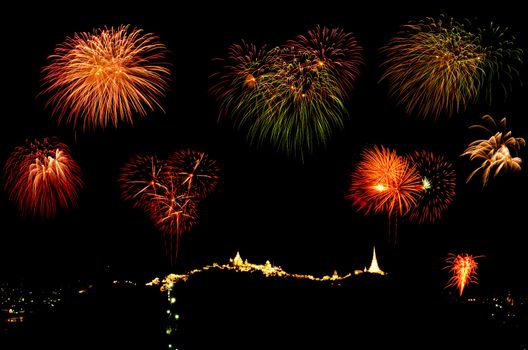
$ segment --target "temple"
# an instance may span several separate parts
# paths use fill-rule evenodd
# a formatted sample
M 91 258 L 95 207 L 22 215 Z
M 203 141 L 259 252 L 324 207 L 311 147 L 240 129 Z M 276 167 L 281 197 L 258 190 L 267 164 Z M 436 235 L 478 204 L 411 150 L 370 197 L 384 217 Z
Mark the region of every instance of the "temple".
M 364 272 L 375 274 L 385 275 L 386 273 L 380 269 L 377 261 L 375 247 L 373 249 L 373 257 L 370 266 L 367 271 L 366 266 Z

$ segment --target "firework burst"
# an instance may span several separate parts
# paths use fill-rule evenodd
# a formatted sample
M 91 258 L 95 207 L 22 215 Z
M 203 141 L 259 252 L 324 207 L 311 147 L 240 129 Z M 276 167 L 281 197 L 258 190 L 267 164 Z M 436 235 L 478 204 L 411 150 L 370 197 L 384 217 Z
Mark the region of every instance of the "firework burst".
M 446 261 L 447 264 L 446 269 L 449 269 L 452 275 L 447 284 L 445 288 L 454 287 L 458 289 L 461 296 L 466 286 L 472 283 L 478 284 L 477 273 L 476 273 L 478 265 L 475 259 L 478 258 L 467 254 L 458 255 L 450 254 Z
M 150 205 L 147 210 L 149 216 L 157 229 L 163 233 L 165 244 L 166 256 L 168 257 L 170 266 L 174 267 L 178 255 L 181 235 L 190 232 L 197 220 L 197 203 L 196 199 L 189 196 L 183 190 L 186 186 L 181 183 L 177 177 L 171 177 L 165 181 L 164 185 L 158 192 L 149 194 L 150 198 Z
M 167 50 L 154 34 L 143 34 L 141 29 L 132 29 L 127 26 L 121 26 L 116 29 L 97 29 L 90 33 L 86 32 L 76 33 L 73 37 L 68 37 L 65 42 L 57 46 L 53 55 L 49 56 L 49 65 L 43 68 L 43 94 L 50 96 L 46 105 L 52 108 L 53 114 L 57 115 L 59 123 L 64 121 L 76 128 L 79 124 L 84 129 L 104 128 L 109 125 L 116 127 L 121 122 L 132 124 L 134 113 L 144 117 L 148 112 L 158 109 L 163 110 L 160 101 L 168 87 L 170 73 L 166 60 Z
M 415 220 L 421 223 L 430 222 L 432 223 L 440 219 L 443 214 L 453 201 L 455 195 L 456 181 L 455 171 L 451 163 L 447 162 L 443 156 L 426 151 L 416 151 L 407 157 L 417 170 L 422 180 L 422 191 L 420 191 L 417 203 L 410 212 L 409 216 L 411 220 Z
M 309 53 L 313 56 L 312 60 L 316 66 L 323 67 L 331 72 L 339 84 L 341 92 L 345 93 L 351 90 L 360 73 L 360 67 L 363 63 L 362 54 L 363 50 L 353 35 L 339 28 L 331 29 L 317 25 L 315 29 L 309 30 L 307 36 L 300 35 L 295 39 L 287 42 L 285 46 L 293 49 L 299 52 L 305 52 Z
M 177 177 L 179 182 L 189 197 L 204 198 L 214 190 L 218 183 L 218 176 L 219 170 L 216 161 L 203 152 L 186 149 L 188 150 L 175 152 L 168 158 L 168 172 L 173 176 Z
M 249 127 L 248 137 L 251 143 L 260 144 L 269 141 L 284 153 L 289 154 L 303 158 L 305 153 L 311 153 L 318 147 L 327 143 L 335 128 L 342 128 L 344 117 L 348 115 L 344 102 L 345 96 L 336 77 L 328 67 L 320 65 L 318 59 L 307 51 L 299 51 L 289 48 L 276 48 L 271 51 L 275 56 L 272 64 L 273 80 L 268 83 L 266 94 L 262 100 L 264 104 L 260 110 L 260 114 Z
M 118 180 L 120 186 L 122 198 L 127 201 L 132 202 L 134 207 L 140 207 L 145 208 L 150 206 L 151 196 L 157 194 L 160 187 L 164 187 L 164 181 L 163 176 L 166 165 L 164 161 L 160 160 L 155 156 L 151 155 L 144 156 L 140 155 L 135 155 L 125 164 L 121 170 L 121 174 Z
M 158 230 L 162 232 L 165 243 L 166 255 L 169 261 L 170 267 L 174 267 L 178 255 L 180 236 L 191 231 L 198 218 L 198 206 L 201 200 L 213 191 L 217 184 L 219 170 L 215 161 L 203 152 L 188 150 L 174 152 L 167 161 L 159 159 L 154 155 L 143 156 L 137 155 L 133 157 L 122 167 L 120 176 L 118 180 L 121 190 L 122 198 L 145 212 Z
M 359 73 L 362 50 L 352 34 L 336 29 L 318 27 L 306 36 L 300 36 L 280 47 L 267 51 L 245 43 L 231 46 L 227 60 L 221 60 L 224 65 L 222 71 L 213 75 L 218 81 L 210 90 L 220 100 L 222 113 L 232 116 L 236 125 L 247 130 L 250 143 L 259 144 L 268 142 L 287 154 L 303 157 L 312 152 L 318 147 L 327 143 L 334 129 L 343 127 L 347 111 L 344 105 L 353 84 Z
M 486 186 L 491 172 L 495 177 L 502 171 L 520 171 L 522 161 L 520 157 L 512 156 L 512 153 L 516 154 L 526 143 L 524 139 L 519 137 L 518 138 L 511 136 L 511 131 L 507 131 L 506 126 L 506 118 L 503 118 L 498 124 L 490 115 L 486 115 L 482 119 L 489 126 L 477 124 L 470 127 L 470 129 L 481 129 L 492 136 L 488 139 L 482 139 L 476 140 L 470 143 L 462 156 L 469 156 L 470 160 L 481 162 L 480 166 L 475 169 L 467 178 L 468 183 L 476 173 L 482 170 L 482 178 L 483 186 Z
M 379 148 L 375 145 L 373 148 L 364 150 L 361 161 L 357 164 L 356 169 L 352 174 L 351 179 L 350 191 L 348 197 L 357 208 L 368 213 L 372 211 L 377 212 L 385 213 L 391 216 L 402 216 L 408 213 L 416 204 L 423 187 L 420 176 L 414 167 L 403 157 L 397 155 L 395 151 L 383 147 Z
M 257 48 L 254 44 L 243 42 L 240 44 L 234 44 L 229 47 L 228 54 L 226 59 L 217 59 L 223 65 L 223 71 L 218 73 L 213 74 L 212 78 L 217 80 L 216 84 L 210 88 L 210 92 L 216 96 L 220 102 L 221 115 L 226 115 L 231 114 L 239 116 L 240 119 L 235 120 L 237 126 L 239 127 L 252 120 L 261 113 L 261 109 L 265 107 L 265 102 L 268 96 L 273 95 L 269 89 L 273 89 L 273 83 L 269 60 L 272 59 L 265 47 Z
M 150 193 L 151 204 L 148 211 L 151 218 L 159 230 L 168 235 L 172 235 L 181 236 L 181 234 L 189 232 L 195 223 L 197 218 L 197 204 L 196 200 L 180 190 L 185 187 L 173 181 L 177 179 L 171 179 L 159 193 Z
M 77 206 L 78 194 L 83 185 L 80 168 L 71 156 L 68 147 L 54 138 L 45 138 L 41 140 L 36 140 L 15 148 L 8 159 L 4 168 L 5 178 L 5 188 L 10 199 L 16 203 L 20 212 L 24 215 L 37 216 L 48 218 L 56 216 L 58 210 L 62 210 Z
M 421 116 L 437 118 L 443 114 L 449 116 L 463 111 L 481 95 L 490 100 L 492 87 L 500 85 L 506 93 L 509 88 L 509 82 L 519 76 L 516 67 L 522 63 L 522 50 L 515 47 L 514 40 L 508 34 L 507 30 L 491 25 L 489 29 L 483 30 L 478 28 L 472 31 L 468 30 L 469 22 L 465 25 L 453 20 L 427 18 L 422 21 L 410 23 L 402 26 L 401 31 L 381 50 L 388 56 L 383 65 L 385 69 L 381 79 L 388 82 L 390 95 L 394 96 L 405 108 L 408 114 L 416 113 Z

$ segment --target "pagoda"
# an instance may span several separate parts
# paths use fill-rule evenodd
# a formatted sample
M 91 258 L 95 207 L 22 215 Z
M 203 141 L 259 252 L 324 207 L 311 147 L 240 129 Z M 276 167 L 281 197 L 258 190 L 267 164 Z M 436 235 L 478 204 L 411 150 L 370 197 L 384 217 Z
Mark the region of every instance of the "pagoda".
M 380 269 L 377 261 L 375 247 L 373 247 L 373 257 L 370 266 L 367 271 L 366 266 L 364 272 L 366 272 L 374 274 L 385 275 L 386 273 Z

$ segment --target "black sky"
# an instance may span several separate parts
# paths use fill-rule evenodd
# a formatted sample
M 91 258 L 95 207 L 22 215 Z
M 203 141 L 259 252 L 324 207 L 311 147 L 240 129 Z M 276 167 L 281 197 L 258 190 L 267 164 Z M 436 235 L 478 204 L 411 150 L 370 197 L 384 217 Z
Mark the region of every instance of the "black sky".
M 347 271 L 367 265 L 372 244 L 378 246 L 380 263 L 390 271 L 409 275 L 415 273 L 436 286 L 444 283 L 443 261 L 449 252 L 466 252 L 481 256 L 481 285 L 513 287 L 527 284 L 523 242 L 526 231 L 527 170 L 517 174 L 502 174 L 484 190 L 476 183 L 465 185 L 469 162 L 458 157 L 475 135 L 466 128 L 488 113 L 496 117 L 506 116 L 515 136 L 528 138 L 525 101 L 526 87 L 516 85 L 506 102 L 499 101 L 491 107 L 484 105 L 472 107 L 464 114 L 436 122 L 408 117 L 387 96 L 387 86 L 377 83 L 380 76 L 378 49 L 408 20 L 443 14 L 457 18 L 477 18 L 484 23 L 493 20 L 518 34 L 519 45 L 527 52 L 528 29 L 520 5 L 507 5 L 503 2 L 486 8 L 477 3 L 460 6 L 457 2 L 415 6 L 399 3 L 350 5 L 346 7 L 326 1 L 313 8 L 306 4 L 249 3 L 237 5 L 192 3 L 184 10 L 150 2 L 139 5 L 90 3 L 84 8 L 43 7 L 28 12 L 23 4 L 5 17 L 2 63 L 4 76 L 0 161 L 2 167 L 12 149 L 28 138 L 57 136 L 70 146 L 84 173 L 85 187 L 81 194 L 80 207 L 48 222 L 20 218 L 4 191 L 0 196 L 0 278 L 36 277 L 95 276 L 108 266 L 120 273 L 133 276 L 151 276 L 164 268 L 160 233 L 155 230 L 146 216 L 120 200 L 116 180 L 121 166 L 132 154 L 154 152 L 161 156 L 188 147 L 206 151 L 219 161 L 222 171 L 219 190 L 203 203 L 198 226 L 181 241 L 180 269 L 226 259 L 239 249 L 243 256 L 255 261 L 271 260 L 290 271 L 328 273 L 335 269 Z M 350 117 L 344 130 L 337 132 L 327 148 L 318 152 L 303 163 L 277 153 L 272 149 L 250 147 L 228 121 L 217 123 L 217 104 L 208 93 L 210 75 L 216 70 L 211 58 L 225 56 L 228 46 L 241 40 L 276 46 L 318 25 L 343 28 L 354 33 L 365 49 L 366 65 L 349 102 Z M 166 113 L 154 113 L 134 125 L 74 135 L 69 126 L 58 126 L 44 106 L 44 99 L 36 97 L 40 87 L 41 69 L 56 45 L 75 32 L 127 23 L 157 34 L 171 51 L 172 75 L 171 89 L 165 101 Z M 427 149 L 443 154 L 455 164 L 457 173 L 457 199 L 442 221 L 435 225 L 400 224 L 397 248 L 386 244 L 387 221 L 385 217 L 359 215 L 345 199 L 349 175 L 363 147 L 381 143 L 403 153 L 417 149 Z M 526 67 L 522 67 L 522 79 L 526 85 Z

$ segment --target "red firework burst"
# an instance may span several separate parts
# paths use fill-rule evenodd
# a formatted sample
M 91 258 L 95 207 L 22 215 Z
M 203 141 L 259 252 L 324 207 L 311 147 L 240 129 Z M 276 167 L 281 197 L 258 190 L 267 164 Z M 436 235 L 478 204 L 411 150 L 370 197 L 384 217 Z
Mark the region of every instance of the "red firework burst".
M 157 228 L 165 234 L 181 236 L 181 234 L 189 232 L 195 223 L 197 218 L 197 203 L 194 199 L 179 191 L 184 187 L 174 184 L 170 180 L 168 186 L 164 188 L 155 194 L 151 194 L 150 206 L 148 211 L 151 218 Z
M 430 222 L 432 223 L 440 219 L 443 214 L 451 204 L 455 196 L 456 180 L 456 175 L 452 164 L 446 161 L 443 156 L 427 151 L 423 150 L 414 152 L 407 157 L 411 163 L 415 166 L 421 178 L 422 186 L 423 191 L 420 191 L 416 206 L 412 209 L 409 216 L 411 220 L 415 220 L 421 223 Z
M 363 49 L 359 44 L 354 35 L 339 28 L 330 29 L 326 27 L 317 25 L 314 30 L 309 30 L 307 35 L 300 35 L 286 43 L 285 47 L 292 48 L 296 51 L 310 53 L 313 57 L 313 63 L 319 67 L 326 67 L 331 70 L 338 82 L 344 94 L 352 89 L 353 84 L 360 74 L 360 68 L 363 63 L 362 55 Z
M 451 271 L 452 275 L 447 284 L 445 288 L 454 287 L 459 290 L 461 296 L 465 287 L 471 283 L 478 283 L 477 275 L 476 271 L 478 266 L 477 262 L 474 260 L 479 257 L 474 257 L 468 254 L 463 254 L 459 255 L 450 254 L 446 261 L 449 265 L 445 267 Z
M 166 255 L 169 260 L 170 266 L 174 267 L 178 254 L 180 237 L 184 234 L 188 233 L 195 224 L 197 220 L 197 208 L 198 204 L 195 198 L 189 197 L 185 191 L 181 191 L 186 188 L 179 182 L 178 178 L 174 177 L 168 179 L 165 185 L 159 189 L 156 194 L 153 192 L 149 193 L 150 201 L 150 206 L 147 210 L 151 219 L 155 225 L 164 235 Z
M 173 176 L 177 178 L 186 194 L 191 197 L 203 198 L 212 192 L 216 187 L 218 183 L 218 177 L 219 169 L 215 160 L 210 158 L 206 153 L 189 149 L 175 152 L 169 157 L 167 171 Z
M 395 151 L 383 147 L 379 148 L 375 145 L 373 148 L 364 150 L 361 159 L 351 177 L 350 191 L 348 197 L 359 210 L 364 210 L 366 214 L 372 211 L 386 213 L 390 216 L 401 216 L 409 212 L 416 204 L 420 192 L 422 188 L 420 176 L 414 167 L 403 157 L 397 155 Z
M 74 128 L 79 124 L 85 129 L 104 128 L 109 124 L 116 127 L 121 120 L 132 125 L 134 113 L 144 116 L 150 111 L 157 109 L 163 110 L 159 102 L 167 87 L 170 74 L 166 60 L 167 50 L 154 34 L 143 34 L 141 29 L 129 29 L 129 25 L 116 28 L 95 29 L 92 33 L 84 32 L 74 34 L 73 38 L 68 37 L 65 42 L 57 46 L 53 55 L 49 56 L 50 64 L 43 68 L 43 79 L 44 87 L 42 93 L 50 96 L 47 104 L 58 117 L 59 123 L 64 119 L 68 124 L 72 123 Z
M 158 230 L 164 235 L 166 254 L 172 268 L 175 264 L 178 253 L 179 241 L 182 235 L 189 232 L 197 222 L 199 201 L 212 192 L 218 183 L 218 168 L 215 161 L 203 152 L 188 150 L 174 152 L 167 161 L 161 160 L 152 155 L 144 156 L 136 155 L 123 166 L 119 180 L 123 200 L 132 202 L 134 206 L 145 211 Z
M 71 156 L 68 147 L 54 138 L 46 138 L 29 142 L 24 146 L 16 147 L 7 160 L 4 170 L 6 180 L 5 187 L 10 199 L 16 203 L 20 212 L 24 215 L 38 216 L 46 218 L 54 217 L 59 209 L 66 209 L 77 206 L 78 194 L 83 185 L 80 168 Z
M 149 155 L 145 156 L 139 155 L 135 155 L 125 164 L 121 170 L 121 174 L 118 180 L 120 185 L 122 198 L 127 201 L 131 201 L 134 207 L 140 207 L 144 209 L 150 207 L 151 195 L 157 194 L 159 188 L 165 187 L 163 176 L 166 165 L 164 161 L 159 160 L 156 156 Z

